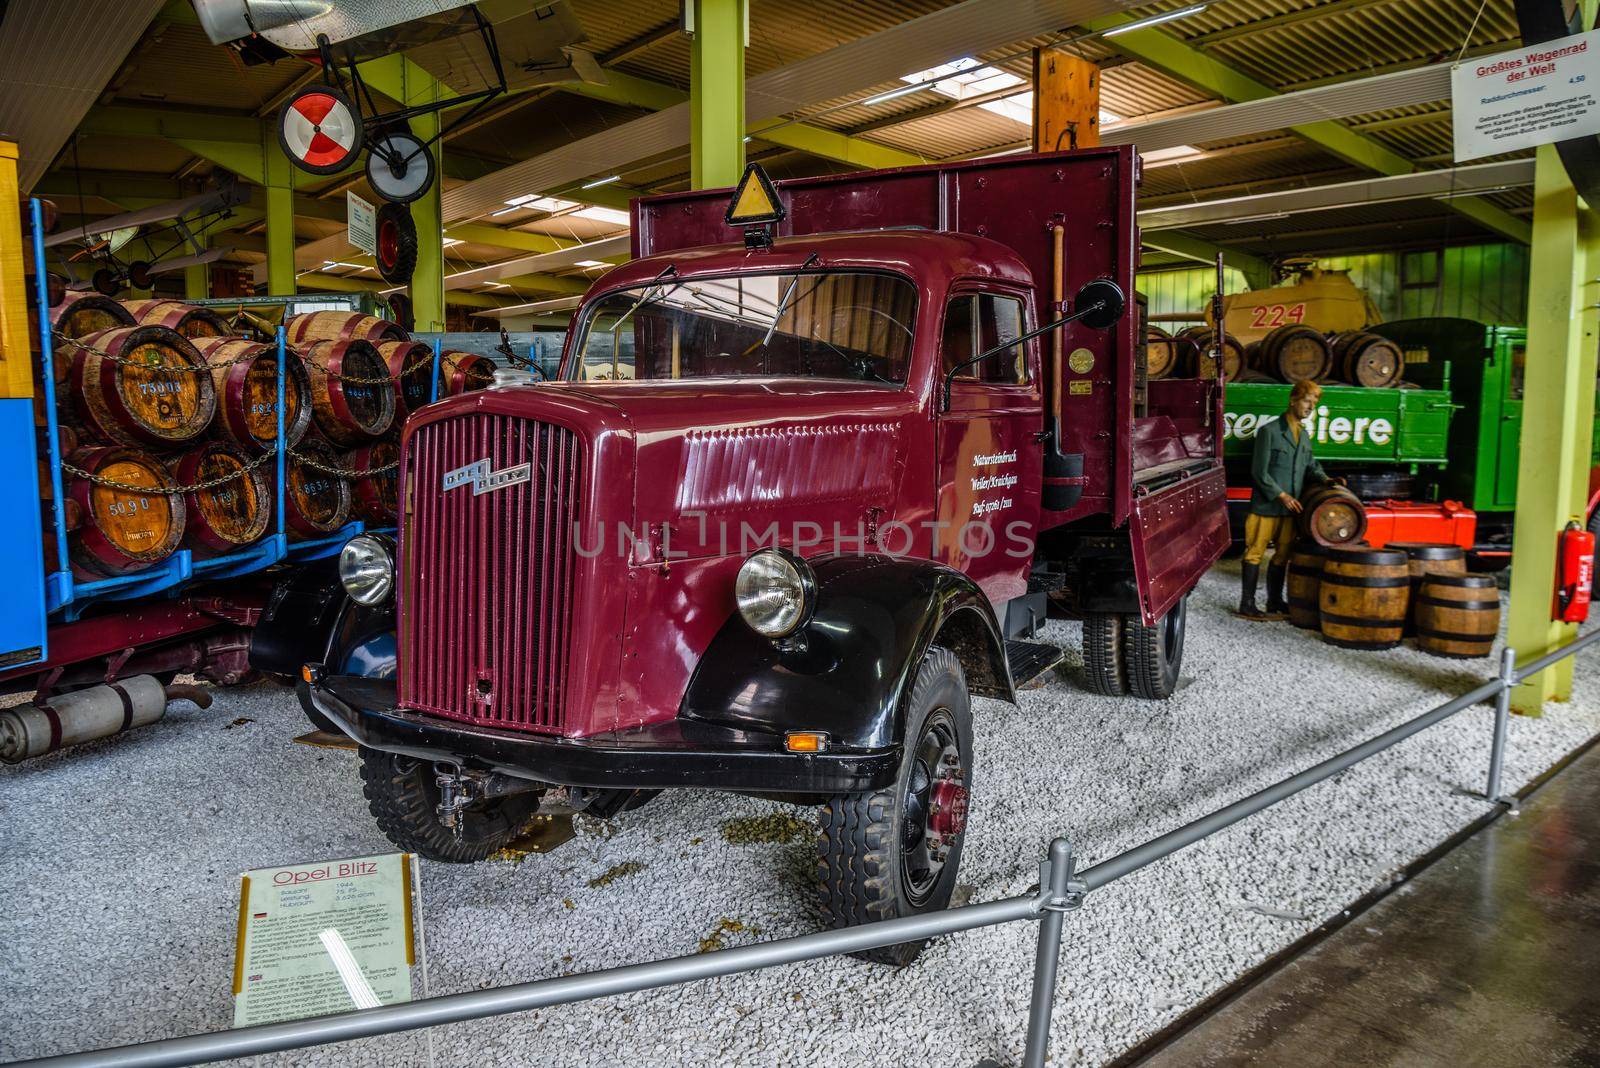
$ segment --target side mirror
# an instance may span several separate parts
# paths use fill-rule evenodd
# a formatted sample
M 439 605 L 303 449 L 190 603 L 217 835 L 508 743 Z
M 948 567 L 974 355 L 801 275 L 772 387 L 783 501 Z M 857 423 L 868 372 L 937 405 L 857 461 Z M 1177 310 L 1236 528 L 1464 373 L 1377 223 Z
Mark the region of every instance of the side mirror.
M 1095 329 L 1106 329 L 1120 320 L 1126 311 L 1126 298 L 1120 287 L 1111 279 L 1094 279 L 1084 284 L 1078 291 L 1073 304 L 1076 315 L 1085 325 Z

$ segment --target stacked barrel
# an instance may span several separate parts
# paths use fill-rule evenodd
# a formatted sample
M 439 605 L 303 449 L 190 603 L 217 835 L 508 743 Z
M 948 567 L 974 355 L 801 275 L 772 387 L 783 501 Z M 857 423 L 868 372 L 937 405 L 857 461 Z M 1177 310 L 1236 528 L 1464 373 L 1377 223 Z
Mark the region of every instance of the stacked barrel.
M 156 564 L 183 546 L 200 559 L 234 552 L 265 537 L 272 528 L 278 412 L 278 352 L 275 339 L 238 335 L 213 311 L 168 300 L 116 301 L 94 294 L 68 292 L 51 310 L 69 561 L 49 560 L 52 571 L 68 565 L 80 581 L 135 572 Z M 292 536 L 314 538 L 337 531 L 354 516 L 385 526 L 396 521 L 399 429 L 408 413 L 430 400 L 433 352 L 390 322 L 349 312 L 320 312 L 292 317 L 285 325 L 288 342 L 283 420 L 288 451 L 284 516 Z M 451 352 L 442 361 L 440 394 L 487 386 L 493 365 L 480 357 Z M 41 391 L 36 423 L 47 427 Z M 47 500 L 40 519 L 48 528 L 50 512 Z
M 1323 384 L 1344 384 L 1374 388 L 1403 388 L 1404 356 L 1396 343 L 1377 334 L 1362 330 L 1326 334 L 1308 325 L 1291 323 L 1276 328 L 1243 348 L 1243 368 L 1236 378 L 1241 381 L 1292 383 L 1307 379 Z
M 1500 594 L 1492 576 L 1468 573 L 1465 552 L 1459 546 L 1427 543 L 1391 543 L 1379 549 L 1362 543 L 1331 546 L 1298 544 L 1289 562 L 1286 588 L 1290 623 L 1304 629 L 1319 629 L 1327 643 L 1354 649 L 1386 649 L 1400 645 L 1405 637 L 1414 637 L 1417 648 L 1432 655 L 1454 658 L 1488 657 L 1499 630 Z
M 1171 378 L 1190 378 L 1213 379 L 1218 375 L 1215 351 L 1217 347 L 1213 332 L 1205 327 L 1189 327 L 1172 336 L 1155 325 L 1147 328 L 1147 377 L 1152 380 Z M 1245 368 L 1245 349 L 1235 337 L 1225 336 L 1222 346 L 1222 377 L 1227 381 L 1237 380 Z

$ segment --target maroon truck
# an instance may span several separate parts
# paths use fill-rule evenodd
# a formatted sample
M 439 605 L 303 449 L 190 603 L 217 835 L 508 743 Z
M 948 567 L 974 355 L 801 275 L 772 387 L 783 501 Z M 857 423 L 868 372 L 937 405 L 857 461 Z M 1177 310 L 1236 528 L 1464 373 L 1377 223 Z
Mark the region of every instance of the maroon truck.
M 713 788 L 820 807 L 819 880 L 827 917 L 837 926 L 945 907 L 957 878 L 972 770 L 971 693 L 1014 701 L 1015 687 L 1058 661 L 1060 650 L 1031 639 L 1050 610 L 1083 617 L 1088 683 L 1100 693 L 1168 698 L 1178 680 L 1187 594 L 1227 544 L 1218 380 L 1143 380 L 1141 315 L 1123 306 L 1138 263 L 1135 152 L 1108 148 L 779 182 L 751 172 L 732 203 L 726 190 L 660 195 L 634 204 L 635 259 L 599 279 L 574 317 L 559 381 L 534 384 L 505 373 L 494 388 L 436 403 L 408 422 L 403 452 L 404 501 L 399 543 L 358 537 L 340 560 L 346 601 L 316 649 L 305 649 L 306 613 L 330 601 L 306 579 L 275 596 L 258 631 L 258 666 L 300 672 L 307 708 L 360 743 L 365 792 L 379 825 L 397 845 L 443 861 L 475 861 L 507 842 L 544 802 L 610 816 L 673 786 Z M 904 945 L 872 956 L 904 964 L 921 948 Z

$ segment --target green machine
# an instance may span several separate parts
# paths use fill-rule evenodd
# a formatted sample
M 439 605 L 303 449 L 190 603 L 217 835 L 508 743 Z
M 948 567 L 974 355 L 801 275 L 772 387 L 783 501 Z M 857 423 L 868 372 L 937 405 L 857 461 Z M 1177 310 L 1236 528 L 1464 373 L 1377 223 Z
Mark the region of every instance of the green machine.
M 1445 465 L 1454 405 L 1447 380 L 1436 389 L 1382 389 L 1337 385 L 1326 385 L 1310 424 L 1317 459 L 1343 467 L 1350 464 L 1406 465 L 1416 471 L 1423 465 Z M 1232 382 L 1226 387 L 1224 409 L 1224 455 L 1227 460 L 1249 462 L 1257 428 L 1285 412 L 1291 387 L 1280 383 Z

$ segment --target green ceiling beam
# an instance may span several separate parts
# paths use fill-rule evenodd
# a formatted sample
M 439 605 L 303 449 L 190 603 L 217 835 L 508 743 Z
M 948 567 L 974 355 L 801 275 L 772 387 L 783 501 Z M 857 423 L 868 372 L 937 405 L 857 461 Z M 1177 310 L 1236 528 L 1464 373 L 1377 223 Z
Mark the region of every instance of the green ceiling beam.
M 161 108 L 114 105 L 93 107 L 78 126 L 78 133 L 94 136 L 160 138 L 171 140 L 190 139 L 223 142 L 237 142 L 259 147 L 261 120 L 250 116 L 216 115 Z
M 467 243 L 481 244 L 524 252 L 537 253 L 551 252 L 580 243 L 574 240 L 558 239 L 545 234 L 503 229 L 490 225 L 462 222 L 446 225 L 444 229 L 446 236 L 459 239 Z
M 1141 233 L 1141 240 L 1144 245 L 1185 259 L 1213 266 L 1217 253 L 1222 252 L 1226 266 L 1241 271 L 1253 290 L 1271 286 L 1272 274 L 1270 264 L 1265 260 L 1248 253 L 1216 245 L 1177 231 L 1160 231 L 1152 233 Z
M 578 295 L 586 293 L 593 280 L 591 276 L 571 275 L 527 274 L 500 279 L 509 287 L 521 293 L 540 292 L 561 296 Z M 521 297 L 523 301 L 529 298 Z
M 1254 79 L 1160 29 L 1152 28 L 1117 34 L 1104 42 L 1127 56 L 1202 91 L 1232 103 L 1254 100 L 1280 95 L 1279 91 Z M 1350 164 L 1385 175 L 1405 174 L 1418 170 L 1413 161 L 1332 119 L 1291 127 L 1295 134 Z M 1447 200 L 1448 207 L 1509 238 L 1527 244 L 1531 238 L 1531 224 L 1479 197 Z M 1098 33 L 1134 21 L 1130 15 L 1114 14 L 1086 22 L 1083 28 Z
M 926 162 L 923 157 L 859 138 L 801 123 L 796 123 L 763 131 L 759 122 L 746 129 L 755 139 L 865 169 L 900 167 Z M 619 105 L 658 111 L 686 102 L 688 94 L 674 87 L 609 69 L 606 73 L 607 84 L 601 85 L 579 82 L 562 83 L 554 88 Z M 771 119 L 763 122 L 771 127 Z
M 299 291 L 303 293 L 321 290 L 335 292 L 378 292 L 392 287 L 380 279 L 366 280 L 341 276 L 308 273 L 301 276 L 298 282 Z M 447 304 L 478 308 L 498 308 L 522 302 L 476 292 L 453 292 L 448 295 Z

